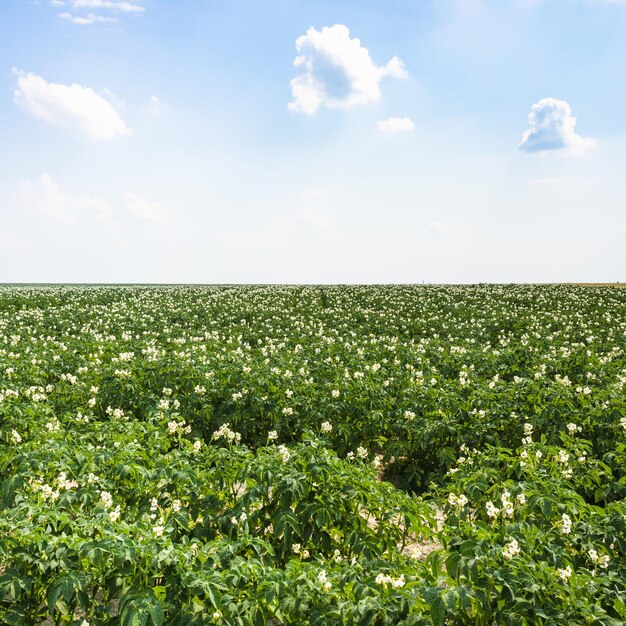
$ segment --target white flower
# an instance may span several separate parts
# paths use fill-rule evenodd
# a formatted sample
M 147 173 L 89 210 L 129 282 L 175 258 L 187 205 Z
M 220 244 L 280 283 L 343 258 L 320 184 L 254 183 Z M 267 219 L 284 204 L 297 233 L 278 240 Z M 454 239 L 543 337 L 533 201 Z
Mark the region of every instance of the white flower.
M 517 540 L 513 538 L 512 540 L 503 547 L 502 552 L 503 557 L 508 560 L 516 556 L 520 553 L 520 549 Z
M 393 588 L 400 588 L 404 586 L 405 586 L 406 582 L 404 578 L 404 574 L 403 574 L 399 577 L 401 578 L 393 579 L 392 577 L 391 583 Z
M 368 457 L 368 452 L 366 448 L 358 446 L 357 451 L 357 457 L 363 459 L 367 459 Z
M 572 574 L 572 569 L 570 565 L 569 564 L 566 568 L 557 570 L 558 575 L 561 579 L 562 580 L 566 582 L 568 581 Z
M 14 429 L 13 429 L 11 433 L 11 435 L 15 443 L 21 443 L 22 441 L 22 439 L 19 433 Z
M 160 537 L 163 535 L 164 531 L 164 527 L 160 524 L 153 526 L 153 533 L 155 537 Z
M 290 458 L 290 453 L 287 447 L 283 444 L 281 444 L 278 448 L 279 452 L 282 456 L 283 462 L 287 462 Z
M 493 519 L 499 515 L 500 511 L 491 501 L 488 501 L 485 506 L 486 506 L 487 513 L 488 517 Z
M 268 439 L 269 441 L 273 441 L 277 439 L 278 438 L 278 434 L 276 430 L 273 430 L 268 432 Z
M 565 534 L 570 534 L 571 532 L 572 525 L 572 521 L 570 517 L 565 513 L 563 513 L 561 518 L 562 532 Z
M 301 550 L 301 544 L 297 543 L 293 543 L 295 544 L 292 544 L 292 550 L 295 554 L 299 554 Z
M 120 509 L 120 505 L 118 505 L 114 510 L 109 513 L 110 521 L 115 522 L 119 520 L 121 513 Z
M 406 410 L 404 413 L 404 418 L 408 421 L 412 421 L 414 420 L 416 416 L 414 412 L 409 410 Z
M 331 423 L 328 421 L 326 421 L 321 424 L 321 432 L 326 434 L 332 432 L 333 428 Z
M 318 575 L 318 581 L 323 584 L 327 582 L 327 577 L 326 570 L 321 570 Z
M 608 568 L 610 561 L 610 557 L 607 555 L 602 555 L 598 557 L 597 562 L 599 567 L 604 569 Z
M 177 499 L 172 502 L 172 510 L 175 512 L 179 512 L 181 508 L 181 501 L 178 499 Z
M 199 452 L 202 446 L 202 441 L 198 440 L 195 440 L 193 444 L 193 449 L 195 453 Z
M 567 464 L 569 461 L 569 455 L 566 450 L 561 449 L 558 454 L 556 458 L 556 460 L 562 463 L 563 464 Z
M 333 398 L 338 398 L 340 394 L 340 391 L 337 389 L 335 389 L 331 391 L 331 394 Z
M 100 500 L 102 504 L 105 508 L 110 508 L 112 505 L 112 495 L 107 491 L 101 491 L 100 494 Z

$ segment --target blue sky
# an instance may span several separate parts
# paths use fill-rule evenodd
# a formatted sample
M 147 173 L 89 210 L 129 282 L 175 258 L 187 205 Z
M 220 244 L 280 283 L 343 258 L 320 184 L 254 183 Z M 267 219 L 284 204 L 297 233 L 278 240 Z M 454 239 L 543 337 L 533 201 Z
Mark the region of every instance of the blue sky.
M 626 2 L 606 0 L 562 0 L 284 1 L 14 0 L 0 4 L 0 282 L 294 282 L 301 283 L 626 281 L 626 185 L 623 174 L 626 151 Z

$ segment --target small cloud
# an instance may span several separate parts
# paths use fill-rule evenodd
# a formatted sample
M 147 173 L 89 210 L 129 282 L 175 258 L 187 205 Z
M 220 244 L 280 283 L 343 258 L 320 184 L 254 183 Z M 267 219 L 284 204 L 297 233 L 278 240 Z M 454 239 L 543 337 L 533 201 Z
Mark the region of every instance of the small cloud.
M 65 12 L 59 14 L 59 18 L 65 19 L 76 25 L 90 25 L 104 23 L 118 23 L 117 19 L 112 17 L 102 16 L 90 13 L 85 16 L 70 15 L 72 14 Z
M 152 95 L 149 100 L 147 107 L 147 110 L 149 114 L 155 117 L 160 117 L 165 109 L 165 105 L 163 104 L 158 96 Z
M 530 153 L 558 150 L 564 150 L 571 154 L 580 154 L 595 145 L 594 140 L 582 137 L 575 132 L 576 118 L 572 116 L 571 106 L 565 101 L 549 98 L 545 98 L 532 105 L 531 112 L 528 117 L 530 128 L 524 134 L 518 148 Z
M 131 132 L 111 103 L 90 88 L 75 84 L 70 85 L 50 83 L 40 76 L 30 73 L 14 70 L 17 77 L 17 85 L 14 91 L 14 103 L 33 116 L 50 124 L 71 130 L 91 140 L 111 139 Z
M 64 193 L 58 184 L 54 182 L 49 174 L 44 173 L 35 181 L 28 181 L 22 184 L 17 195 L 18 203 L 24 208 L 37 214 L 42 215 L 69 226 L 76 224 L 82 217 L 93 216 L 100 221 L 111 226 L 114 224 L 112 210 L 106 201 L 86 195 L 82 195 L 74 197 Z
M 414 130 L 414 124 L 409 117 L 392 117 L 377 123 L 377 129 L 382 132 L 388 133 L 407 132 Z
M 380 81 L 385 77 L 407 78 L 408 74 L 401 60 L 395 56 L 384 66 L 380 67 L 374 64 L 367 48 L 363 47 L 359 39 L 350 37 L 350 30 L 345 25 L 337 24 L 331 27 L 324 27 L 319 31 L 312 27 L 296 40 L 297 56 L 293 64 L 300 73 L 290 82 L 293 99 L 287 106 L 291 110 L 311 115 L 321 107 L 345 109 L 378 101 L 380 97 Z
M 97 24 L 110 24 L 119 22 L 119 19 L 110 15 L 110 13 L 119 14 L 140 14 L 145 12 L 145 7 L 141 5 L 138 0 L 134 2 L 113 0 L 51 0 L 50 4 L 55 7 L 63 7 L 67 10 L 59 14 L 59 17 L 77 25 L 86 26 Z M 95 10 L 99 11 L 96 13 L 92 12 Z M 84 11 L 90 11 L 85 14 Z
M 122 194 L 122 198 L 125 208 L 136 216 L 142 219 L 161 222 L 165 221 L 171 217 L 171 213 L 158 202 L 150 202 L 133 192 L 127 191 Z
M 85 8 L 90 9 L 99 9 L 110 10 L 116 12 L 130 13 L 135 12 L 144 12 L 145 8 L 138 4 L 125 1 L 99 0 L 67 0 L 67 4 L 72 6 L 75 9 L 81 9 Z

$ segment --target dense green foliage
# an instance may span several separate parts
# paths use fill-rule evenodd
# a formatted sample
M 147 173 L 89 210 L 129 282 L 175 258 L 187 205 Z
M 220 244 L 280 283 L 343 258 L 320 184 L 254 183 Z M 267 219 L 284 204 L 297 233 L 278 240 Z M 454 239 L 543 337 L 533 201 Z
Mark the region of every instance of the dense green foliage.
M 0 288 L 0 623 L 138 626 L 222 624 L 234 625 L 625 624 L 626 613 L 626 289 L 582 287 L 10 287 Z

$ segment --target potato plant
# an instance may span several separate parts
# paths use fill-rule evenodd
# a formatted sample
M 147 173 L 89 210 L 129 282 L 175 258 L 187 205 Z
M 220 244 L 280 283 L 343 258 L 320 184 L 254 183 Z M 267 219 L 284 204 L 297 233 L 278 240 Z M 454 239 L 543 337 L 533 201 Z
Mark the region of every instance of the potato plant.
M 626 290 L 608 287 L 541 286 L 205 287 L 0 286 L 0 624 L 78 626 L 412 624 L 623 624 L 626 620 Z

